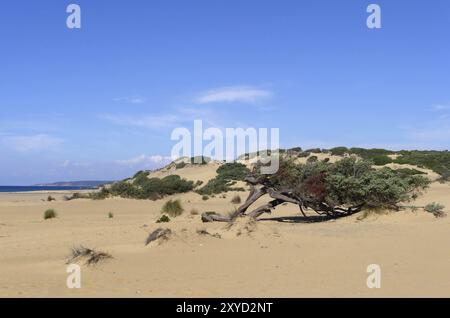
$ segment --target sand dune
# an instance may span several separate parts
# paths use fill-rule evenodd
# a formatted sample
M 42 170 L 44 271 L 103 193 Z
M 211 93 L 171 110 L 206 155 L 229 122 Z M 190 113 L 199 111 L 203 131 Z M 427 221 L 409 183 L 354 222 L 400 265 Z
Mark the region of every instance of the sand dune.
M 297 207 L 288 205 L 282 206 L 265 219 L 272 219 L 249 224 L 243 219 L 231 227 L 219 223 L 203 224 L 199 215 L 190 215 L 190 209 L 228 213 L 235 208 L 230 202 L 233 193 L 203 201 L 198 194 L 191 193 L 173 196 L 181 200 L 186 212 L 163 226 L 169 227 L 173 233 L 170 240 L 162 243 L 154 242 L 144 246 L 147 234 L 162 225 L 154 223 L 165 200 L 149 201 L 110 199 L 99 201 L 84 200 L 44 202 L 47 193 L 27 194 L 0 194 L 0 296 L 112 297 L 292 297 L 335 296 L 388 297 L 398 296 L 413 297 L 450 297 L 450 254 L 446 252 L 450 241 L 450 218 L 437 219 L 433 216 L 420 210 L 414 213 L 409 211 L 372 216 L 360 221 L 357 216 L 324 223 L 305 224 L 293 221 L 281 222 L 277 217 L 298 215 Z M 66 261 L 70 248 L 80 244 L 111 253 L 114 258 L 94 266 L 82 266 L 82 288 L 75 290 L 66 288 Z M 418 206 L 435 200 L 450 207 L 450 185 L 434 183 L 425 196 L 417 201 Z M 368 289 L 366 285 L 366 268 L 371 263 L 380 264 L 382 271 L 382 289 Z M 43 221 L 43 211 L 53 207 L 59 214 L 57 219 Z M 198 234 L 197 231 L 206 231 L 220 237 Z M 114 213 L 114 219 L 107 218 L 108 211 Z

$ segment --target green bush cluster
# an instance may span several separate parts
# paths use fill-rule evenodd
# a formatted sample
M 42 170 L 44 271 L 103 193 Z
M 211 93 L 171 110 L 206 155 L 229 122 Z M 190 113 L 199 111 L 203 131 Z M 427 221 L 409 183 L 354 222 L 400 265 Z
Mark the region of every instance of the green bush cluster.
M 371 160 L 376 165 L 384 165 L 389 163 L 406 164 L 415 165 L 422 168 L 430 169 L 439 174 L 448 178 L 450 175 L 450 151 L 424 151 L 416 150 L 408 151 L 404 150 L 396 152 L 394 151 L 383 149 L 373 149 L 355 148 L 337 147 L 329 150 L 333 155 L 353 154 L 357 155 L 364 159 Z M 390 158 L 388 155 L 392 155 L 393 154 L 398 154 L 399 156 L 395 159 Z
M 446 175 L 450 175 L 450 151 L 399 151 L 400 156 L 394 160 L 395 163 L 416 165 L 416 166 L 430 169 L 442 176 Z
M 436 217 L 442 217 L 446 216 L 446 213 L 444 211 L 445 206 L 441 204 L 434 202 L 433 203 L 427 204 L 424 208 L 425 211 L 429 213 L 431 213 Z
M 172 175 L 161 178 L 148 178 L 148 173 L 139 173 L 133 181 L 128 180 L 114 183 L 110 188 L 103 188 L 98 192 L 91 195 L 94 198 L 100 199 L 110 196 L 119 196 L 124 198 L 145 199 L 156 200 L 168 195 L 187 192 L 191 191 L 194 187 L 194 182 L 186 180 L 177 175 Z
M 207 184 L 197 191 L 200 195 L 207 195 L 218 194 L 223 192 L 234 191 L 244 191 L 244 188 L 234 187 L 232 186 L 236 184 L 236 181 L 244 180 L 246 176 L 250 173 L 249 169 L 244 165 L 240 163 L 227 163 L 216 169 L 217 175 L 214 179 L 209 180 Z
M 319 208 L 321 204 L 331 207 L 344 207 L 359 206 L 372 209 L 377 208 L 397 209 L 400 202 L 407 202 L 416 198 L 431 182 L 424 176 L 403 174 L 389 168 L 373 169 L 371 161 L 349 157 L 333 163 L 320 161 L 303 164 L 298 164 L 291 160 L 281 160 L 278 172 L 272 175 L 258 175 L 259 167 L 255 168 L 254 175 L 260 182 L 276 189 L 290 189 L 296 196 L 315 203 Z

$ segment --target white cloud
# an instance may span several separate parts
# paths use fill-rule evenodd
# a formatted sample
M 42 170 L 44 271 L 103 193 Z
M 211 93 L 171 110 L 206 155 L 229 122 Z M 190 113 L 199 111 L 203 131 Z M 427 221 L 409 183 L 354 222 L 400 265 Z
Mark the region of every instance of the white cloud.
M 171 161 L 171 157 L 169 156 L 165 156 L 157 155 L 147 156 L 143 154 L 129 159 L 121 160 L 116 161 L 117 164 L 125 166 L 132 167 L 139 165 L 144 167 L 148 167 L 153 166 L 158 164 L 167 163 Z
M 44 134 L 37 134 L 39 135 L 25 136 L 8 136 L 1 138 L 1 143 L 17 151 L 22 152 L 39 151 L 56 147 L 65 141 L 62 139 Z
M 441 111 L 450 110 L 450 104 L 438 104 L 436 105 L 435 105 L 431 108 L 435 111 Z
M 180 117 L 173 115 L 147 116 L 137 116 L 121 115 L 108 114 L 100 116 L 100 117 L 109 121 L 115 124 L 125 126 L 131 126 L 156 129 L 159 128 L 168 128 L 172 127 L 180 122 Z
M 130 97 L 125 97 L 117 98 L 113 98 L 113 101 L 118 102 L 124 102 L 134 104 L 141 104 L 145 103 L 147 99 L 145 97 L 141 96 L 132 96 Z
M 236 86 L 234 87 L 224 87 L 215 89 L 205 92 L 195 99 L 195 102 L 199 104 L 218 103 L 228 102 L 255 103 L 261 100 L 266 99 L 272 96 L 274 94 L 270 91 L 251 87 L 243 86 Z

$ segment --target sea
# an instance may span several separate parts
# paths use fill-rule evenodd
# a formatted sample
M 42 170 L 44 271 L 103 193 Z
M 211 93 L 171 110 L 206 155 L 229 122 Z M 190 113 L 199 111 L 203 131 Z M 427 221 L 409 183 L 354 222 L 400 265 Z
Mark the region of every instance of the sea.
M 94 189 L 97 187 L 92 187 L 72 186 L 0 186 L 0 192 L 22 192 L 43 191 L 59 191 L 70 190 L 68 191 L 75 190 L 83 190 Z

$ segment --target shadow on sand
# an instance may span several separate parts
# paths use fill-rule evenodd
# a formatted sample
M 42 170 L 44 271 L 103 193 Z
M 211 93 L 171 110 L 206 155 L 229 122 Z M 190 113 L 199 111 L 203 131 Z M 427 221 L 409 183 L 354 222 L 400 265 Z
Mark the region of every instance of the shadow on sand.
M 284 217 L 277 217 L 263 218 L 259 218 L 258 221 L 273 221 L 287 223 L 312 223 L 325 222 L 330 220 L 334 220 L 337 218 L 332 218 L 328 216 L 306 216 L 308 217 L 300 216 L 286 216 Z

